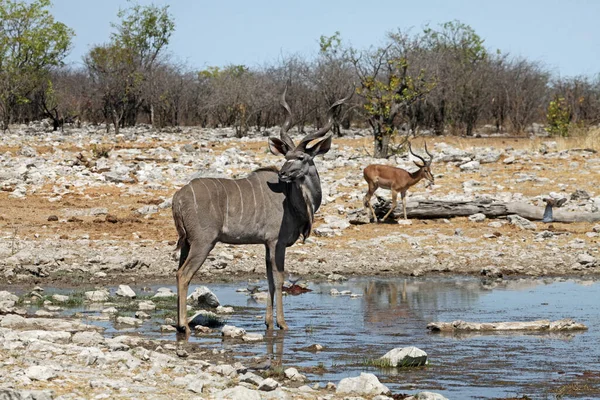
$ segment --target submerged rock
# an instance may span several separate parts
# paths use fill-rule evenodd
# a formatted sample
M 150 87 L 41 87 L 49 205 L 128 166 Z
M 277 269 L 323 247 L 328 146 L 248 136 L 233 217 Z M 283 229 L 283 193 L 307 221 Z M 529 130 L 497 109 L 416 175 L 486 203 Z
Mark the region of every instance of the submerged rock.
M 136 293 L 132 290 L 130 286 L 126 285 L 119 285 L 119 287 L 116 293 L 117 296 L 130 298 L 134 298 L 136 297 Z
M 217 297 L 208 287 L 204 286 L 200 286 L 195 289 L 188 297 L 187 299 L 196 301 L 198 306 L 203 307 L 217 308 L 220 304 L 220 303 Z
M 411 345 L 410 347 L 396 348 L 390 351 L 380 358 L 383 360 L 387 360 L 391 366 L 396 367 L 411 367 L 422 366 L 426 364 L 428 358 L 427 353 L 420 349 Z

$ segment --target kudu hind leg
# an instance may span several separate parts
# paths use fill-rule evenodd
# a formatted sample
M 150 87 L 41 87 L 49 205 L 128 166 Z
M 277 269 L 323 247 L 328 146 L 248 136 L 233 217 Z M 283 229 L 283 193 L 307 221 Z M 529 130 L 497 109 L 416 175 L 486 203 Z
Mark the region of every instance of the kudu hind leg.
M 214 242 L 209 244 L 193 245 L 187 245 L 187 248 L 182 246 L 180 265 L 176 275 L 177 279 L 178 311 L 177 328 L 182 331 L 189 331 L 187 319 L 187 296 L 189 284 L 192 278 L 202 265 L 210 252 L 214 246 Z M 187 253 L 185 259 L 184 258 L 184 253 Z M 183 263 L 181 259 L 184 259 Z

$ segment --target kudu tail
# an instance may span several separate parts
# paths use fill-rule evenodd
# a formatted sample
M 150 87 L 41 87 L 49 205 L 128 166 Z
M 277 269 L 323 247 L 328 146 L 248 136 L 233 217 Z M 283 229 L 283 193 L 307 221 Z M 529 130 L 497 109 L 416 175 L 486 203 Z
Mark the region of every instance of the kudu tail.
M 172 212 L 175 225 L 178 234 L 178 238 L 175 251 L 181 249 L 187 239 L 187 234 L 185 228 L 182 214 L 180 209 L 180 205 L 177 201 L 173 201 L 172 208 Z

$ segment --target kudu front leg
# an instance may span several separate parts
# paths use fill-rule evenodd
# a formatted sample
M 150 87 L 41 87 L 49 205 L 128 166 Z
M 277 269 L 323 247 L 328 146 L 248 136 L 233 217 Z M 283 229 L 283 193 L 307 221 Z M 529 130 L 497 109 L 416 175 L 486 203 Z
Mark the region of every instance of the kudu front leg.
M 273 266 L 275 262 L 274 254 L 275 254 L 274 246 L 266 245 L 265 247 L 266 269 L 267 278 L 268 284 L 268 288 L 269 294 L 267 298 L 267 304 L 265 318 L 265 323 L 267 330 L 273 330 L 273 306 L 275 290 L 275 284 L 273 272 Z
M 285 253 L 286 249 L 284 245 L 277 244 L 279 245 L 276 248 L 275 260 L 276 266 L 275 281 L 276 303 L 276 317 L 277 325 L 280 329 L 287 330 L 288 326 L 285 320 L 284 316 L 283 297 L 283 293 L 282 289 L 285 278 L 284 277 L 284 273 Z

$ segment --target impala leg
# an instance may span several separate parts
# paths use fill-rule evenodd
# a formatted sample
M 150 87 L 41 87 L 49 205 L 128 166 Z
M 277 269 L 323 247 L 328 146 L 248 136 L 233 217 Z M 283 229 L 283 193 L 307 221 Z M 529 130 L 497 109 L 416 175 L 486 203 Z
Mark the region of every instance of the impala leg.
M 282 290 L 284 280 L 284 272 L 285 252 L 286 250 L 285 245 L 278 245 L 276 248 L 275 258 L 277 270 L 275 276 L 276 277 L 275 282 L 276 304 L 276 317 L 277 325 L 280 329 L 287 330 L 288 326 L 285 320 L 284 315 L 283 299 Z
M 388 216 L 392 213 L 395 208 L 397 204 L 397 193 L 396 191 L 392 189 L 392 201 L 390 210 L 387 212 L 383 218 L 383 221 L 385 221 Z
M 377 186 L 373 183 L 369 183 L 368 186 L 368 191 L 363 200 L 364 207 L 371 211 L 369 217 L 371 221 L 376 218 L 374 210 L 371 204 L 371 199 L 374 193 L 377 189 Z
M 273 330 L 273 306 L 275 290 L 275 284 L 273 272 L 273 265 L 275 262 L 275 246 L 268 243 L 265 247 L 266 269 L 267 278 L 268 282 L 269 296 L 267 298 L 267 305 L 265 319 L 265 324 L 268 330 Z
M 195 245 L 190 246 L 187 242 L 181 249 L 180 267 L 177 272 L 178 317 L 177 322 L 177 329 L 189 333 L 189 328 L 187 320 L 187 296 L 189 283 L 194 275 L 202 265 L 210 252 L 214 246 L 214 243 Z
M 406 200 L 406 192 L 402 192 L 401 194 L 401 198 L 403 207 L 404 219 L 407 220 Z

